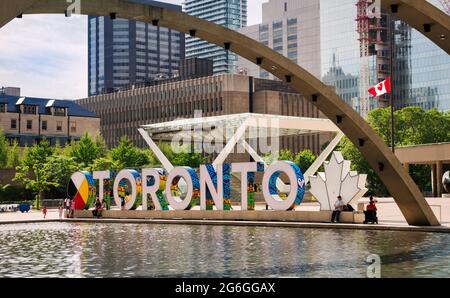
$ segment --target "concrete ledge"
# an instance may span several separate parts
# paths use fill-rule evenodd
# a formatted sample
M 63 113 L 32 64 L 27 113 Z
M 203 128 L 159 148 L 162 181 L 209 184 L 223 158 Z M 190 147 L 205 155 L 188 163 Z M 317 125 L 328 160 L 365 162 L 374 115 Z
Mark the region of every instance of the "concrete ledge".
M 210 220 L 233 221 L 260 221 L 293 222 L 330 223 L 332 211 L 218 211 L 214 210 L 204 211 L 200 211 L 196 210 L 192 211 L 144 211 L 112 210 L 102 212 L 102 218 L 109 219 L 159 219 L 170 220 L 174 219 L 179 220 Z M 364 214 L 349 212 L 342 212 L 340 218 L 340 223 L 362 223 L 364 219 Z M 92 210 L 77 210 L 74 214 L 74 218 L 93 218 Z

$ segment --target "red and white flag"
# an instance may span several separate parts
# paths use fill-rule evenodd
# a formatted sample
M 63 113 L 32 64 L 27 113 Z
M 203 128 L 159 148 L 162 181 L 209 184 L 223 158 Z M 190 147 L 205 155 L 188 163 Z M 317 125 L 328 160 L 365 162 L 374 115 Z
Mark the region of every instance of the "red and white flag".
M 378 97 L 391 92 L 391 81 L 390 77 L 387 77 L 386 80 L 381 82 L 368 90 L 368 91 L 372 96 L 377 97 Z

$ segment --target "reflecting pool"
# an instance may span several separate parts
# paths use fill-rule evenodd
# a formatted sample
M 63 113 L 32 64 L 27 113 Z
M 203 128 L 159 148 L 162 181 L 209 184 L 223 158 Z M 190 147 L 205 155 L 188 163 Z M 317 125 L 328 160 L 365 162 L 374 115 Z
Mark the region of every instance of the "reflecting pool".
M 381 257 L 381 277 L 450 277 L 450 234 L 407 232 L 317 229 L 183 225 L 80 223 L 38 223 L 32 224 L 0 225 L 0 277 L 366 277 L 369 264 L 365 261 L 369 255 L 376 254 Z

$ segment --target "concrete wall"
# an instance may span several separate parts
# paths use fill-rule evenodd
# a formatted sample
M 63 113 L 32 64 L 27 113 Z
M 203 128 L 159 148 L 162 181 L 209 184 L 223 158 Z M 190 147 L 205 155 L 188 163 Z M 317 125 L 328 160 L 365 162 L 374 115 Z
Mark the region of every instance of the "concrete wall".
M 331 216 L 331 211 L 135 211 L 131 211 L 112 210 L 103 212 L 103 218 L 145 219 L 174 219 L 197 220 L 232 220 L 255 221 L 281 221 L 304 222 L 330 222 Z M 359 213 L 347 212 L 342 212 L 340 219 L 341 223 L 362 223 L 364 219 L 364 215 Z M 92 218 L 92 210 L 79 210 L 75 212 L 75 218 Z

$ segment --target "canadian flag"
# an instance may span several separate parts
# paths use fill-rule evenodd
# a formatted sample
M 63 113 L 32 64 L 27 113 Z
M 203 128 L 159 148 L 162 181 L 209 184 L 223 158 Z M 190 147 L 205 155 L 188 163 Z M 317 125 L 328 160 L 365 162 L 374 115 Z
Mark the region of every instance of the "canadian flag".
M 368 91 L 372 96 L 377 97 L 378 97 L 391 92 L 391 81 L 390 77 L 387 77 L 386 80 L 383 81 L 368 90 Z

